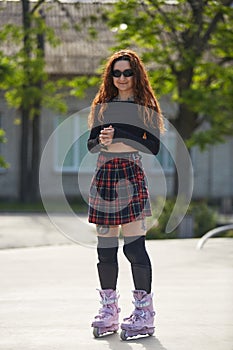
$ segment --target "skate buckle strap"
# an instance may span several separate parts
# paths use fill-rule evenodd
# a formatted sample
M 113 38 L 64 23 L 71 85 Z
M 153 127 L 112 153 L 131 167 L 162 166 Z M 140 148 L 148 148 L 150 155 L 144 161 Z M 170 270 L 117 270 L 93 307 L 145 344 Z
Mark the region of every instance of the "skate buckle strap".
M 149 301 L 143 301 L 137 300 L 132 303 L 134 304 L 136 308 L 142 308 L 150 306 L 151 302 Z
M 101 301 L 99 302 L 103 305 L 110 305 L 114 304 L 118 301 L 117 298 L 109 298 L 104 295 Z
M 101 308 L 99 311 L 100 315 L 95 316 L 98 317 L 101 315 L 101 317 L 103 317 L 107 314 L 112 315 L 114 314 L 113 309 L 105 307 L 106 308 Z
M 134 322 L 141 318 L 145 318 L 146 317 L 146 313 L 142 310 L 138 309 L 135 309 L 131 315 L 130 316 L 130 317 L 124 319 L 124 321 L 130 321 Z
M 142 318 L 147 315 L 146 314 L 143 310 L 140 310 L 136 309 L 133 313 L 134 316 L 138 317 L 142 317 Z

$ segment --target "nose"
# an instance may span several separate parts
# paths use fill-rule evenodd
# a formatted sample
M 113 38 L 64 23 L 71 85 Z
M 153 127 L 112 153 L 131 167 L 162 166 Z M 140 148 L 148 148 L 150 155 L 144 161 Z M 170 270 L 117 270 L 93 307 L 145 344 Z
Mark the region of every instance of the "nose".
M 122 75 L 118 78 L 121 80 L 125 80 L 125 78 L 123 74 L 120 74 Z

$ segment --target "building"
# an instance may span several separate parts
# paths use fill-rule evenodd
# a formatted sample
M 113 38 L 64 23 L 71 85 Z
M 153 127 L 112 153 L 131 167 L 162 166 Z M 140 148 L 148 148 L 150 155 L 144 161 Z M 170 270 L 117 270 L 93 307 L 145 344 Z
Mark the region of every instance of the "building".
M 50 157 L 41 169 L 42 186 L 47 196 L 54 198 L 59 197 L 62 191 L 69 197 L 74 197 L 78 195 L 87 196 L 88 188 L 94 169 L 95 157 L 87 153 L 86 140 L 88 135 L 87 126 L 87 120 L 88 108 L 95 94 L 96 89 L 89 89 L 84 99 L 80 100 L 70 96 L 67 100 L 69 110 L 66 117 L 57 114 L 50 110 L 42 110 L 41 137 L 41 145 L 43 154 L 47 156 L 47 150 Z M 47 70 L 53 80 L 60 76 L 71 77 L 78 75 L 93 75 L 98 68 L 102 59 L 109 55 L 109 48 L 114 44 L 114 34 L 103 23 L 95 22 L 95 14 L 101 11 L 102 3 L 87 3 L 77 4 L 68 4 L 46 3 L 44 10 L 47 24 L 53 28 L 57 36 L 61 38 L 61 44 L 55 48 L 46 44 L 46 56 Z M 193 199 L 208 198 L 222 204 L 225 211 L 230 211 L 232 207 L 233 189 L 233 137 L 227 137 L 224 143 L 214 146 L 209 146 L 205 152 L 201 153 L 196 147 L 192 150 L 191 155 L 194 171 L 194 180 Z M 19 157 L 20 131 L 14 120 L 18 118 L 18 112 L 8 107 L 1 93 L 0 98 L 0 126 L 5 130 L 8 141 L 6 144 L 0 144 L 0 152 L 10 165 L 10 169 L 0 169 L 0 199 L 16 199 L 18 195 L 19 179 Z M 172 150 L 175 146 L 176 135 L 168 126 L 168 131 L 163 138 L 163 145 L 158 157 L 144 156 L 144 165 L 147 173 L 152 196 L 162 195 L 164 196 L 172 194 L 174 175 L 173 163 L 171 155 L 166 149 L 166 147 Z M 7 23 L 21 24 L 21 2 L 5 1 L 0 3 L 0 20 L 1 26 Z M 168 97 L 164 96 L 160 102 L 165 115 L 169 119 L 175 115 L 176 106 L 172 104 Z M 87 36 L 87 19 L 92 22 L 98 35 L 94 40 Z M 4 48 L 7 52 L 13 52 L 17 49 L 9 41 Z M 52 132 L 65 120 L 69 120 L 65 128 L 57 129 L 56 136 Z M 65 158 L 64 157 L 65 147 L 77 140 Z M 51 140 L 51 134 L 53 143 L 47 145 L 48 140 Z M 80 32 L 74 29 L 82 27 Z M 189 175 L 184 172 L 184 177 Z

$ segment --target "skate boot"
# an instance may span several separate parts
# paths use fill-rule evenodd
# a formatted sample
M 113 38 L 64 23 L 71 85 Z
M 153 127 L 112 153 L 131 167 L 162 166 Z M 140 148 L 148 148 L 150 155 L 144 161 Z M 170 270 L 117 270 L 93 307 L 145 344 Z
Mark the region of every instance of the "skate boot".
M 118 308 L 118 302 L 119 296 L 118 296 L 116 291 L 111 289 L 108 289 L 104 290 L 99 290 L 101 299 L 100 303 L 104 306 L 99 310 L 99 315 L 95 316 L 95 320 L 92 322 L 93 332 L 94 337 L 97 338 L 104 334 L 108 332 L 112 332 L 116 333 L 119 328 L 119 316 L 120 308 Z
M 135 309 L 130 317 L 124 319 L 121 325 L 122 330 L 120 335 L 122 340 L 126 340 L 130 337 L 141 335 L 153 335 L 154 331 L 154 317 L 155 313 L 153 309 L 152 296 L 151 294 L 147 294 L 145 290 L 134 290 L 133 293 L 134 299 L 133 304 L 135 305 Z

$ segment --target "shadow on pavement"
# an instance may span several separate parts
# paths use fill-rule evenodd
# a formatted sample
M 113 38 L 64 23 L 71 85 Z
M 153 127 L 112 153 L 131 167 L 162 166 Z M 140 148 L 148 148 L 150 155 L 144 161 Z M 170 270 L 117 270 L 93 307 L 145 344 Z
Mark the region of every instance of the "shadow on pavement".
M 143 336 L 136 338 L 130 338 L 126 341 L 119 340 L 120 334 L 118 333 L 114 334 L 111 334 L 95 339 L 98 343 L 103 341 L 108 343 L 108 348 L 112 350 L 119 350 L 123 349 L 128 350 L 132 350 L 136 347 L 133 346 L 136 344 L 140 344 L 142 347 L 142 349 L 149 350 L 149 349 L 160 350 L 168 350 L 168 349 L 164 347 L 156 336 L 147 336 L 143 337 Z

